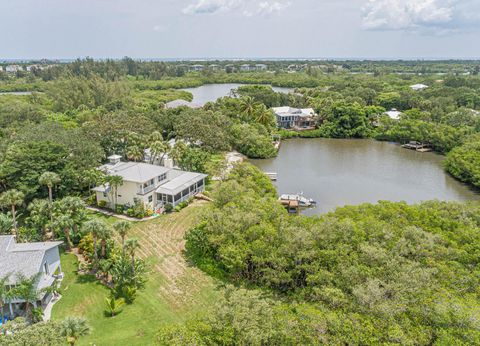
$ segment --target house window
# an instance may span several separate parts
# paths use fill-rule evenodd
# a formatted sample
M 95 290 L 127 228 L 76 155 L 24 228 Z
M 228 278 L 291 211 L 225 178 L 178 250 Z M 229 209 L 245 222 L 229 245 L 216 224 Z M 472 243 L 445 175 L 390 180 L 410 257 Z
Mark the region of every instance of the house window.
M 107 193 L 105 192 L 103 192 L 103 197 L 106 198 L 107 197 Z
M 158 175 L 158 182 L 160 182 L 164 180 L 166 180 L 167 176 L 167 175 L 165 172 L 163 175 L 162 173 L 159 177 Z
M 47 262 L 45 262 L 44 265 L 44 269 L 45 275 L 49 275 L 50 274 L 49 272 L 49 268 Z
M 148 197 L 148 201 L 149 203 L 153 202 L 153 196 L 152 195 Z

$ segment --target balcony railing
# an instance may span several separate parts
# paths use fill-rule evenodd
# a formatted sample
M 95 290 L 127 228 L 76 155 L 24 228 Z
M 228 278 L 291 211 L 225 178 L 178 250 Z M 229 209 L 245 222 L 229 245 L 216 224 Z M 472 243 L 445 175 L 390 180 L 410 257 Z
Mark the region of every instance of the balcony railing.
M 142 187 L 137 190 L 137 194 L 142 195 L 146 194 L 156 189 L 155 183 L 146 187 Z

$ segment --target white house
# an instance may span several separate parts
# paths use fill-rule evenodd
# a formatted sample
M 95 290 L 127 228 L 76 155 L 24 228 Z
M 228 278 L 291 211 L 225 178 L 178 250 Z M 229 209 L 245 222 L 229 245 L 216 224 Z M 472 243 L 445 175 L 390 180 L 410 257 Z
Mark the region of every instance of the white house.
M 422 84 L 416 84 L 409 87 L 411 88 L 411 89 L 415 91 L 420 91 L 425 89 L 429 87 L 429 86 Z
M 158 212 L 167 204 L 174 206 L 203 191 L 205 187 L 205 180 L 207 175 L 199 173 L 182 171 L 177 169 L 141 162 L 125 162 L 121 161 L 121 157 L 117 155 L 109 156 L 110 162 L 100 167 L 107 175 L 121 176 L 123 179 L 123 184 L 117 188 L 117 204 L 133 206 L 137 200 L 143 202 L 146 207 Z M 96 193 L 97 201 L 105 201 L 109 207 L 113 208 L 114 201 L 113 190 L 108 184 L 104 184 L 93 189 Z
M 245 72 L 251 71 L 252 69 L 251 65 L 247 64 L 244 64 L 240 66 L 240 71 Z
M 276 116 L 277 124 L 278 128 L 284 128 L 288 129 L 293 128 L 300 129 L 310 129 L 314 127 L 316 122 L 317 115 L 312 108 L 301 109 L 285 106 L 287 107 L 274 107 L 273 110 Z
M 255 70 L 260 71 L 264 71 L 268 69 L 268 66 L 265 64 L 256 64 L 255 66 Z
M 165 108 L 168 109 L 172 109 L 184 106 L 184 107 L 195 108 L 200 108 L 203 106 L 202 105 L 184 100 L 180 99 L 176 99 L 178 100 L 171 101 L 165 104 Z
M 190 71 L 202 71 L 204 70 L 204 66 L 199 64 L 194 64 L 196 65 L 192 65 L 189 67 Z
M 20 65 L 8 65 L 5 67 L 5 71 L 8 73 L 15 73 L 23 69 L 22 68 Z
M 8 282 L 7 286 L 11 289 L 17 284 L 17 275 L 21 274 L 26 277 L 30 278 L 35 275 L 39 275 L 36 286 L 39 293 L 46 288 L 56 284 L 56 279 L 61 279 L 63 275 L 61 267 L 59 251 L 58 247 L 62 242 L 17 243 L 13 235 L 0 235 L 0 277 L 8 276 Z M 26 301 L 19 298 L 14 298 L 6 302 L 8 306 L 8 315 L 12 318 L 22 313 Z M 37 301 L 32 304 L 36 307 L 40 306 L 44 307 L 49 303 L 52 298 L 52 294 L 43 292 L 38 294 Z
M 396 108 L 392 108 L 392 109 L 384 113 L 384 114 L 388 115 L 391 119 L 397 120 L 399 119 L 402 112 L 398 111 Z

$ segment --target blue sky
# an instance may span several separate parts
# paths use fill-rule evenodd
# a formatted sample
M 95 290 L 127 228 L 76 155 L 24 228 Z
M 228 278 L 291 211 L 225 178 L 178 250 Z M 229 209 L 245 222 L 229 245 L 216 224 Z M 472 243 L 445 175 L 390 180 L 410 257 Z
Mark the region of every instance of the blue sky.
M 267 57 L 344 58 L 434 58 L 455 57 L 480 58 L 480 0 L 0 0 L 0 59 L 25 58 L 72 58 L 89 56 L 97 58 L 130 56 L 136 58 L 230 58 Z

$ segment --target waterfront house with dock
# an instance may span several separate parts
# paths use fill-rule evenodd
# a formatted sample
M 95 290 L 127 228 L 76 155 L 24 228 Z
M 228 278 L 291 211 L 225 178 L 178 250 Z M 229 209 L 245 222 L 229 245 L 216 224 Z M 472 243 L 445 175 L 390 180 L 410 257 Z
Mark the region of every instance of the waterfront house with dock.
M 315 128 L 318 116 L 312 108 L 308 108 L 304 109 L 294 108 L 286 106 L 287 107 L 274 107 L 273 110 L 275 114 L 278 128 L 291 129 L 299 131 L 313 129 Z

